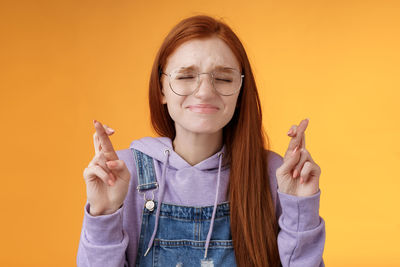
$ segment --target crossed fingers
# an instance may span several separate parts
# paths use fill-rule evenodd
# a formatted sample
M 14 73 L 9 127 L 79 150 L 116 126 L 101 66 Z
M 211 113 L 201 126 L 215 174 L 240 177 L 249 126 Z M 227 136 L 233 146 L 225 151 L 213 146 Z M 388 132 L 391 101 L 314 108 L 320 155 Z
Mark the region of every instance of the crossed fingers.
M 308 151 L 305 147 L 305 131 L 308 125 L 309 119 L 304 119 L 306 120 L 302 120 L 298 126 L 294 125 L 291 128 L 288 132 L 288 135 L 292 137 L 291 142 L 290 140 L 289 146 L 286 153 L 285 158 L 287 160 L 295 154 L 300 149 L 300 157 L 295 165 L 292 170 L 293 178 L 300 176 L 300 183 L 304 183 L 307 178 L 312 167 L 314 163 L 313 159 Z

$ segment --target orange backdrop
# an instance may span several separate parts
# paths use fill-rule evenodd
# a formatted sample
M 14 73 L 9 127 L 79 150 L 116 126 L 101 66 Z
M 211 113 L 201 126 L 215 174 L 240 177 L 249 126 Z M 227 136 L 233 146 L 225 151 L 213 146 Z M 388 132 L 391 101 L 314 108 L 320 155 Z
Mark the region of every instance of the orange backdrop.
M 258 1 L 133 1 L 10 1 L 3 0 L 0 5 L 0 65 L 1 177 L 0 266 L 75 266 L 86 194 L 83 171 L 93 156 L 92 135 L 94 131 L 92 120 L 97 119 L 117 130 L 112 139 L 115 149 L 126 149 L 133 139 L 154 135 L 150 128 L 147 92 L 150 69 L 157 50 L 167 32 L 180 20 L 191 15 L 206 14 L 225 19 L 243 41 L 253 67 L 263 106 L 263 122 L 271 142 L 271 149 L 283 155 L 290 140 L 286 133 L 292 125 L 307 117 L 311 119 L 306 134 L 306 144 L 314 159 L 321 167 L 321 215 L 326 221 L 327 232 L 324 259 L 327 266 L 400 266 L 399 242 L 400 238 L 399 185 L 400 142 L 399 137 L 400 11 L 400 1 L 370 1 L 343 0 L 327 1 L 310 0 Z

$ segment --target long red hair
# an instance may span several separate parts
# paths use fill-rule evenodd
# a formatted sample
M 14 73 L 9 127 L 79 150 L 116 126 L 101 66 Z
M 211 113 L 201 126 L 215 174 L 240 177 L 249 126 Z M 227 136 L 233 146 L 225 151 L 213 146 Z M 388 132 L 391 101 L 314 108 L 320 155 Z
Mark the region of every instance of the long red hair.
M 170 116 L 166 105 L 161 104 L 162 88 L 160 72 L 165 66 L 169 55 L 181 44 L 191 39 L 200 38 L 217 37 L 223 40 L 232 50 L 240 64 L 244 78 L 241 90 L 238 97 L 236 110 L 231 120 L 223 129 L 223 142 L 226 147 L 225 163 L 230 164 L 229 192 L 231 231 L 234 247 L 236 262 L 238 266 L 268 266 L 272 267 L 280 266 L 280 260 L 277 242 L 278 228 L 269 182 L 267 162 L 264 138 L 268 138 L 262 127 L 262 111 L 255 81 L 247 55 L 241 42 L 234 32 L 223 22 L 204 15 L 198 15 L 181 20 L 169 33 L 164 40 L 156 56 L 152 69 L 149 86 L 149 101 L 152 125 L 157 134 L 174 139 L 176 134 L 173 120 Z

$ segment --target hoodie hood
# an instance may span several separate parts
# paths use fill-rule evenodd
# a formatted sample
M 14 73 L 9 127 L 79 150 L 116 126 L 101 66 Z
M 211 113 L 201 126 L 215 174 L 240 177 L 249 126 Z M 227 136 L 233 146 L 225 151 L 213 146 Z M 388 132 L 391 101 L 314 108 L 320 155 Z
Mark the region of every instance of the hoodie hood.
M 134 141 L 130 144 L 130 148 L 133 148 L 142 152 L 163 163 L 165 159 L 165 149 L 170 149 L 169 164 L 169 168 L 173 168 L 179 170 L 186 168 L 194 168 L 200 171 L 207 171 L 218 170 L 219 165 L 218 158 L 218 153 L 225 153 L 225 145 L 223 145 L 222 149 L 210 157 L 204 160 L 193 166 L 186 161 L 178 154 L 173 150 L 172 140 L 167 137 L 144 137 Z M 228 167 L 223 165 L 222 170 L 224 170 Z

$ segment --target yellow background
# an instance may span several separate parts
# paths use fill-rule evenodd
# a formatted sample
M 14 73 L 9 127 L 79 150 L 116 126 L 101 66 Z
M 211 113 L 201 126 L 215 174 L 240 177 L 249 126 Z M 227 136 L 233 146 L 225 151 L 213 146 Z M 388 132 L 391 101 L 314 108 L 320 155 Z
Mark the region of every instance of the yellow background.
M 1 177 L 0 266 L 74 266 L 82 223 L 86 191 L 82 172 L 94 155 L 92 136 L 94 131 L 92 120 L 97 119 L 117 130 L 112 139 L 115 149 L 127 149 L 132 140 L 153 134 L 150 128 L 147 95 L 149 75 L 155 54 L 167 32 L 180 20 L 191 15 L 206 14 L 223 19 L 238 35 L 247 50 L 255 75 L 263 105 L 263 122 L 271 141 L 271 149 L 283 155 L 290 139 L 286 134 L 290 126 L 309 116 L 310 122 L 306 132 L 306 146 L 322 170 L 320 181 L 321 195 L 320 215 L 326 220 L 326 243 L 323 257 L 327 266 L 400 266 L 399 242 L 400 238 L 399 179 L 400 147 L 399 143 L 400 5 L 400 1 L 297 1 L 174 1 L 14 1 L 8 0 L 0 3 L 0 67 Z

